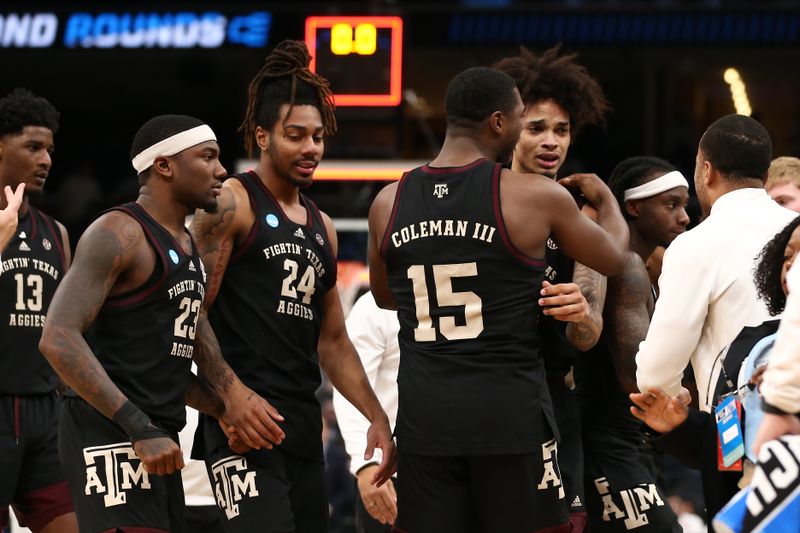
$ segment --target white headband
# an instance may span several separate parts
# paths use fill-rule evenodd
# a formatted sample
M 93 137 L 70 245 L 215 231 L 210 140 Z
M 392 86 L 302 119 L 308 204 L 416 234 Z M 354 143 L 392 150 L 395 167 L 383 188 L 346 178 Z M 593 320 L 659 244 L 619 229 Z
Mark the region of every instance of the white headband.
M 216 141 L 216 137 L 213 131 L 209 126 L 204 124 L 181 132 L 164 139 L 144 150 L 137 155 L 132 159 L 132 164 L 136 171 L 140 173 L 151 166 L 156 158 L 162 156 L 172 156 L 188 148 L 207 141 Z
M 624 195 L 624 200 L 635 200 L 649 198 L 676 187 L 685 187 L 688 189 L 689 185 L 686 179 L 679 171 L 675 170 L 668 173 L 660 177 L 639 186 L 625 190 Z

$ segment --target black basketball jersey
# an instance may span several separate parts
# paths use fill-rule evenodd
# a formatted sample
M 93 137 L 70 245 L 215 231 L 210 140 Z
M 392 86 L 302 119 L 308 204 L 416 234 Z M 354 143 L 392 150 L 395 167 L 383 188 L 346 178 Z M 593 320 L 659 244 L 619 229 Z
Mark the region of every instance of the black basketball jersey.
M 197 322 L 205 292 L 205 274 L 201 260 L 192 239 L 192 253 L 188 256 L 169 232 L 149 215 L 138 203 L 128 203 L 111 209 L 127 214 L 139 223 L 156 256 L 155 267 L 150 277 L 142 286 L 123 294 L 107 298 L 86 337 L 97 358 L 112 380 L 128 398 L 157 424 L 170 431 L 178 432 L 185 424 L 185 394 L 190 378 Z
M 541 328 L 541 353 L 544 360 L 547 373 L 554 381 L 563 380 L 580 352 L 568 341 L 566 334 L 567 322 L 559 321 L 549 315 L 542 315 Z M 572 283 L 575 261 L 560 251 L 556 242 L 551 235 L 547 242 L 545 279 L 552 284 Z
M 38 348 L 48 308 L 57 286 L 64 274 L 65 259 L 61 234 L 54 220 L 30 205 L 28 213 L 19 219 L 16 234 L 2 253 L 3 272 L 0 276 L 0 333 L 2 340 L 2 356 L 0 360 L 0 395 L 24 395 L 48 393 L 55 389 L 58 378 Z
M 209 317 L 227 361 L 243 382 L 274 405 L 286 419 L 279 424 L 287 435 L 281 446 L 283 450 L 316 460 L 322 460 L 321 411 L 315 392 L 321 383 L 317 346 L 323 317 L 322 296 L 336 284 L 336 262 L 320 212 L 312 201 L 301 194 L 300 199 L 307 212 L 306 224 L 297 224 L 287 217 L 277 201 L 255 173 L 249 172 L 233 176 L 241 182 L 248 193 L 255 221 L 244 243 L 234 248 L 217 297 L 211 308 Z
M 543 277 L 544 261 L 524 256 L 509 240 L 501 212 L 499 189 L 502 166 L 482 159 L 462 167 L 435 168 L 424 166 L 408 172 L 399 183 L 395 203 L 380 251 L 388 268 L 389 285 L 399 308 L 401 359 L 398 378 L 400 400 L 396 431 L 399 445 L 411 453 L 452 455 L 469 454 L 524 453 L 540 450 L 544 414 L 551 423 L 552 415 L 539 348 L 538 317 L 538 293 Z

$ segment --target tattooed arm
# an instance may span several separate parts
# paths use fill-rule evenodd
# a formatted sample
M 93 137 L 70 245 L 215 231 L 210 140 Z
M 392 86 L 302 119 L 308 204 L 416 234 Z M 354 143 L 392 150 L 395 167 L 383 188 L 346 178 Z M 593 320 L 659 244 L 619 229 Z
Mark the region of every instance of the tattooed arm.
M 199 373 L 222 401 L 222 410 L 216 414 L 208 413 L 220 420 L 220 424 L 229 438 L 234 431 L 248 447 L 256 449 L 263 447 L 270 449 L 284 440 L 285 434 L 276 422 L 285 420 L 272 405 L 241 382 L 223 357 L 220 346 L 204 311 L 199 316 L 193 359 L 198 366 Z
M 208 280 L 203 309 L 199 318 L 193 359 L 197 363 L 200 374 L 219 396 L 224 403 L 224 412 L 220 418 L 221 426 L 229 436 L 235 431 L 245 444 L 251 448 L 271 447 L 281 443 L 285 435 L 276 422 L 284 420 L 278 411 L 264 399 L 242 383 L 224 359 L 217 339 L 208 321 L 206 312 L 217 296 L 235 243 L 246 235 L 255 221 L 247 193 L 240 181 L 230 178 L 223 185 L 218 201 L 219 209 L 213 214 L 198 209 L 189 228 L 204 264 Z
M 592 348 L 599 340 L 603 327 L 603 310 L 606 296 L 607 282 L 606 278 L 602 275 L 577 262 L 576 261 L 573 274 L 573 283 L 577 285 L 586 303 L 587 309 L 581 320 L 571 322 L 567 325 L 566 332 L 567 338 L 572 345 L 581 351 L 586 351 Z
M 653 308 L 653 301 L 649 277 L 643 261 L 637 254 L 628 251 L 625 270 L 620 276 L 610 278 L 608 282 L 608 302 L 606 306 L 605 318 L 608 331 L 607 339 L 609 351 L 613 359 L 617 376 L 620 384 L 627 393 L 639 393 L 636 378 L 636 355 L 639 349 L 639 345 L 646 337 Z
M 253 220 L 247 225 L 247 214 L 250 210 L 248 196 L 241 183 L 235 179 L 224 181 L 218 201 L 219 209 L 212 214 L 198 209 L 189 228 L 204 264 L 207 276 L 206 294 L 204 300 L 204 308 L 208 309 L 216 299 L 235 241 L 242 235 L 246 234 Z
M 73 267 L 67 272 L 57 289 L 50 305 L 40 343 L 40 350 L 67 385 L 108 418 L 112 417 L 127 399 L 110 379 L 84 339 L 83 334 L 93 321 L 120 276 L 127 272 L 137 259 L 136 254 L 141 244 L 146 245 L 140 226 L 125 214 L 111 213 L 102 217 L 90 226 L 79 242 Z
M 117 294 L 139 286 L 150 276 L 155 264 L 155 255 L 145 240 L 141 227 L 127 215 L 117 212 L 112 212 L 101 217 L 88 228 L 79 242 L 73 264 L 58 287 L 49 308 L 40 343 L 40 350 L 64 382 L 102 414 L 118 423 L 127 433 L 147 472 L 160 475 L 171 473 L 183 467 L 182 453 L 176 443 L 162 430 L 155 427 L 147 416 L 131 403 L 112 381 L 85 341 L 83 334 L 94 320 L 109 294 Z
M 224 411 L 224 404 L 221 399 L 207 381 L 201 377 L 193 374 L 187 387 L 185 397 L 187 405 L 198 411 L 216 418 L 220 418 Z

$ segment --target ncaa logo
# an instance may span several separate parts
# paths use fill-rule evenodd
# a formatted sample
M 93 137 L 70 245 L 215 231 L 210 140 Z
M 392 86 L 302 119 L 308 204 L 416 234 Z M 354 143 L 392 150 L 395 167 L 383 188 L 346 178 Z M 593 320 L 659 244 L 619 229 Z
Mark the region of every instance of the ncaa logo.
M 547 248 L 553 250 L 558 250 L 558 245 L 551 239 L 553 238 L 548 238 L 546 242 Z
M 51 250 L 52 246 L 50 241 L 48 239 L 44 238 L 42 241 L 42 245 L 45 250 L 47 251 Z

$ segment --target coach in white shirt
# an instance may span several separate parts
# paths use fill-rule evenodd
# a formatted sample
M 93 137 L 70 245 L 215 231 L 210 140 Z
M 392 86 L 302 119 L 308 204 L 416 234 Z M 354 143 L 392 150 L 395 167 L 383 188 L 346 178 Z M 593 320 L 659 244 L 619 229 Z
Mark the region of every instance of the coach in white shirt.
M 656 387 L 675 397 L 681 390 L 681 379 L 685 368 L 691 360 L 697 384 L 700 410 L 711 412 L 710 402 L 724 356 L 723 351 L 745 326 L 756 326 L 769 318 L 767 310 L 757 296 L 752 274 L 756 257 L 765 244 L 798 214 L 778 205 L 765 193 L 764 184 L 772 153 L 770 135 L 757 121 L 742 115 L 728 115 L 710 125 L 699 142 L 694 179 L 697 195 L 706 218 L 700 225 L 675 239 L 665 253 L 659 285 L 660 293 L 646 338 L 641 344 L 636 358 L 638 387 L 643 391 Z
M 400 354 L 397 337 L 399 329 L 399 323 L 396 312 L 382 309 L 378 307 L 371 292 L 367 292 L 356 301 L 346 321 L 348 334 L 360 357 L 371 386 L 388 417 L 392 430 L 395 425 L 398 403 L 397 377 L 400 358 Z M 365 509 L 372 518 L 384 524 L 392 524 L 397 517 L 396 495 L 392 480 L 378 488 L 369 483 L 381 459 L 381 450 L 376 449 L 373 458 L 368 462 L 363 458 L 369 421 L 338 392 L 334 389 L 333 403 L 340 431 L 350 458 L 350 471 L 357 479 L 358 492 Z M 389 527 L 383 527 L 361 515 L 357 508 L 356 525 L 358 533 L 367 533 L 377 531 L 389 531 Z

